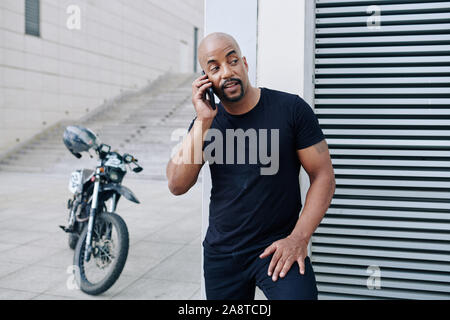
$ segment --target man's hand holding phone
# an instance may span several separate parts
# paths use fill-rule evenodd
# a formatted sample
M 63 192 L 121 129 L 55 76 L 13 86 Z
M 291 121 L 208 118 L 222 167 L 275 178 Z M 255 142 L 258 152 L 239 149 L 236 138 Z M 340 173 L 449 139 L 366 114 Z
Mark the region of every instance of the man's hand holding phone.
M 193 82 L 192 87 L 192 102 L 196 111 L 197 115 L 197 119 L 202 120 L 212 120 L 216 115 L 218 111 L 217 107 L 212 108 L 209 100 L 205 97 L 207 96 L 207 91 L 210 87 L 212 90 L 212 82 L 208 79 L 207 75 L 203 75 L 198 78 Z
M 208 131 L 211 127 L 213 121 L 218 112 L 218 108 L 213 109 L 206 97 L 208 88 L 212 88 L 212 84 L 206 75 L 203 75 L 192 82 L 192 102 L 196 111 L 197 116 L 189 132 L 184 138 L 179 149 L 168 163 L 166 171 L 170 191 L 177 196 L 185 193 L 196 183 L 200 171 L 205 161 L 203 157 L 203 150 L 201 146 L 204 144 L 205 138 Z

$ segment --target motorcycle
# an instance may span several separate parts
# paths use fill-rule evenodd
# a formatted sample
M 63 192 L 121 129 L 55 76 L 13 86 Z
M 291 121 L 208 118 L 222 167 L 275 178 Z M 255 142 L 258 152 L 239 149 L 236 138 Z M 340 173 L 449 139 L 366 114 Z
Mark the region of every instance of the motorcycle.
M 143 170 L 134 156 L 111 151 L 111 146 L 99 142 L 97 135 L 87 128 L 76 126 L 68 126 L 64 132 L 63 141 L 66 146 L 75 157 L 81 158 L 81 153 L 94 150 L 98 158 L 98 164 L 95 170 L 85 169 L 77 170 L 72 173 L 69 184 L 69 189 L 73 196 L 68 202 L 69 217 L 67 226 L 59 226 L 69 234 L 69 247 L 74 250 L 74 268 L 75 278 L 80 289 L 87 294 L 96 295 L 103 293 L 113 285 L 119 277 L 125 265 L 129 247 L 129 239 L 128 230 L 125 222 L 116 212 L 117 204 L 122 196 L 128 200 L 139 204 L 140 202 L 130 189 L 121 184 L 127 172 L 127 165 L 133 172 L 138 173 Z M 107 208 L 108 200 L 110 206 Z

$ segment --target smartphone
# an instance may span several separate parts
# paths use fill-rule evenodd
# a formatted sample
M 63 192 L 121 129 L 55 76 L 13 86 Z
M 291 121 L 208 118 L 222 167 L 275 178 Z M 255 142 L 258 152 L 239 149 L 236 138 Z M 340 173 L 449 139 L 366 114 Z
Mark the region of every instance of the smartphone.
M 210 87 L 211 88 L 207 88 L 205 93 L 204 98 L 205 100 L 209 100 L 210 103 L 213 110 L 217 109 L 216 108 L 215 100 L 214 95 L 213 89 Z M 205 73 L 206 72 L 202 71 L 202 74 L 205 75 Z M 207 99 L 207 95 L 208 97 L 210 99 Z

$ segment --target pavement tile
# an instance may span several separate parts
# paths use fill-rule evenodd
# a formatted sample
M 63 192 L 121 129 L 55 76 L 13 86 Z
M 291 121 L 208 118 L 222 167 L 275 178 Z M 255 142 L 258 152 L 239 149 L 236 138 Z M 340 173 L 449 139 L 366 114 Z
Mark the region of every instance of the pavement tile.
M 257 287 L 256 286 L 255 296 L 255 300 L 267 300 L 267 299 L 262 290 Z
M 19 290 L 11 289 L 0 288 L 0 300 L 28 300 L 33 298 L 39 295 L 38 293 L 32 292 Z
M 73 265 L 73 261 L 74 251 L 72 250 L 67 246 L 68 247 L 64 249 L 60 249 L 55 253 L 50 255 L 42 259 L 35 262 L 35 265 L 41 266 L 54 267 L 64 267 L 64 266 L 68 267 L 72 265 Z
M 52 255 L 60 250 L 56 248 L 48 248 L 31 245 L 27 244 L 28 245 L 22 245 L 6 250 L 1 253 L 1 257 L 2 261 L 14 262 L 21 263 L 31 264 L 41 260 Z
M 163 299 L 186 299 L 199 297 L 200 293 L 201 215 L 201 184 L 197 184 L 185 195 L 178 197 L 171 195 L 164 180 L 130 179 L 124 184 L 132 189 L 141 201 L 139 205 L 124 200 L 120 202 L 117 211 L 124 219 L 128 226 L 130 237 L 130 250 L 124 270 L 115 285 L 102 295 L 94 297 L 85 294 L 78 290 L 69 290 L 66 283 L 71 275 L 66 270 L 72 264 L 74 252 L 68 247 L 66 234 L 58 228 L 58 224 L 66 224 L 67 215 L 66 202 L 70 195 L 66 189 L 70 171 L 67 175 L 29 174 L 0 172 L 0 202 L 0 299 L 6 298 L 50 300 L 67 299 Z M 184 270 L 197 270 L 186 278 L 182 277 Z M 167 270 L 174 270 L 174 277 L 169 278 L 166 274 Z M 154 274 L 159 278 L 151 278 Z
M 199 289 L 187 300 L 201 300 L 201 289 Z
M 19 244 L 8 243 L 0 242 L 0 252 L 8 250 L 13 248 L 19 246 Z M 2 261 L 1 256 L 0 254 L 0 261 Z
M 77 300 L 77 298 L 71 297 L 61 296 L 45 294 L 41 294 L 32 298 L 32 300 Z
M 44 236 L 39 239 L 32 241 L 33 246 L 36 246 L 45 248 L 49 248 L 66 249 L 71 250 L 68 245 L 68 234 L 59 229 L 59 232 L 50 234 Z
M 40 266 L 27 266 L 0 279 L 0 288 L 9 289 L 15 289 L 38 293 L 42 293 L 53 285 L 59 282 L 65 282 L 68 276 L 68 275 L 63 268 L 55 268 Z
M 45 290 L 44 294 L 67 297 L 72 299 L 91 300 L 108 300 L 116 295 L 120 296 L 121 291 L 128 287 L 135 282 L 139 278 L 121 274 L 121 275 L 114 285 L 108 290 L 101 295 L 93 296 L 87 294 L 78 289 L 71 287 L 67 287 L 67 278 L 63 281 L 59 282 L 55 285 Z M 69 276 L 69 274 L 66 275 Z
M 167 280 L 185 282 L 200 283 L 201 277 L 201 254 L 197 246 L 184 246 L 182 249 L 159 264 L 144 275 L 143 278 L 147 278 Z
M 66 225 L 66 221 L 65 220 L 61 220 L 58 222 L 52 219 L 51 221 L 44 221 L 38 222 L 30 227 L 28 230 L 46 233 L 51 234 L 60 234 L 64 232 L 59 227 L 59 225 Z
M 2 226 L 2 230 L 0 233 L 0 243 L 26 244 L 27 243 L 37 240 L 44 237 L 46 235 L 41 232 L 31 231 L 26 231 L 26 232 L 18 230 L 12 230 L 8 229 L 8 226 Z
M 0 279 L 5 276 L 7 276 L 7 275 L 17 271 L 27 266 L 26 264 L 15 263 L 3 261 L 1 261 L 0 264 Z
M 147 221 L 137 220 L 126 221 L 128 227 L 130 243 L 135 243 L 142 240 L 150 237 L 162 229 L 166 228 L 167 226 L 171 224 L 167 219 L 163 220 L 153 220 L 147 218 Z
M 188 217 L 184 217 L 178 221 L 158 231 L 146 238 L 146 240 L 152 241 L 173 243 L 188 244 L 201 235 L 201 229 L 197 227 L 202 225 L 199 219 Z
M 122 299 L 127 300 L 131 299 L 136 300 L 146 299 L 151 300 L 177 300 L 186 299 L 194 295 L 199 289 L 200 285 L 195 283 L 154 279 L 139 279 L 119 294 L 113 297 L 113 299 Z
M 127 260 L 121 276 L 123 275 L 127 276 L 136 277 L 140 278 L 141 277 L 161 262 L 159 259 L 152 258 L 142 256 L 136 257 L 130 256 Z
M 137 258 L 142 256 L 143 257 L 147 257 L 155 259 L 160 261 L 166 258 L 182 248 L 183 246 L 179 244 L 175 244 L 166 242 L 160 242 L 148 241 L 144 240 L 137 243 L 130 247 L 130 255 Z
M 29 231 L 32 227 L 38 223 L 41 223 L 42 221 L 41 219 L 29 218 L 25 219 L 22 217 L 14 217 L 9 219 L 1 222 L 3 224 L 8 227 L 9 230 L 24 231 Z M 34 214 L 31 212 L 27 212 L 28 217 Z
M 203 250 L 202 245 L 202 238 L 200 234 L 199 236 L 193 239 L 189 242 L 188 242 L 187 246 L 188 245 L 198 246 L 199 251 L 203 252 L 201 251 Z

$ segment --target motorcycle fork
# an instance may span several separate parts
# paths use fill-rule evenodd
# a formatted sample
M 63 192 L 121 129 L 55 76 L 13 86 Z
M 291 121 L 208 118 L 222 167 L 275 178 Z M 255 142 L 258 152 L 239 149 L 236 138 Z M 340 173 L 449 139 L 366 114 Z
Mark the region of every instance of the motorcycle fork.
M 100 181 L 100 167 L 97 167 L 96 169 L 94 186 L 91 205 L 90 213 L 88 223 L 88 228 L 85 245 L 85 253 L 84 258 L 87 263 L 90 259 L 92 251 L 92 235 L 98 204 L 98 197 Z
M 75 197 L 75 198 L 72 202 L 70 210 L 70 213 L 68 225 L 67 229 L 72 230 L 74 229 L 74 225 L 76 220 L 76 213 L 80 204 L 78 197 Z
M 110 212 L 115 212 L 117 205 L 117 193 L 114 192 L 112 196 L 111 201 Z

